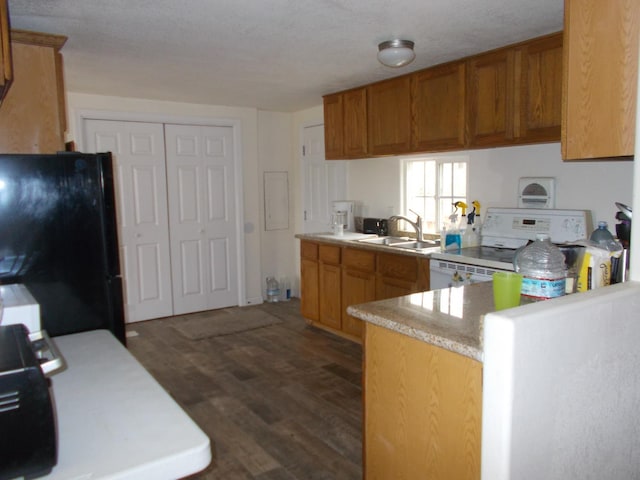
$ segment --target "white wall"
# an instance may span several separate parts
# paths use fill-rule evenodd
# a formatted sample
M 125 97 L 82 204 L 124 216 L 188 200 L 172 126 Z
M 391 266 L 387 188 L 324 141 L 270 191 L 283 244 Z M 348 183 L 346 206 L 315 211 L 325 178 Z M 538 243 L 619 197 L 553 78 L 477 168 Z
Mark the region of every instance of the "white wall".
M 260 221 L 261 245 L 262 287 L 266 290 L 266 277 L 273 276 L 279 280 L 285 278 L 289 280 L 290 284 L 295 282 L 296 277 L 298 276 L 294 254 L 296 242 L 294 236 L 295 232 L 294 201 L 296 190 L 294 180 L 294 161 L 292 161 L 292 152 L 294 140 L 292 133 L 292 114 L 285 113 L 258 111 L 258 155 L 260 186 Z M 275 172 L 287 172 L 289 181 L 289 225 L 287 229 L 273 230 L 267 231 L 265 227 L 264 182 L 264 172 Z
M 83 94 L 67 92 L 67 109 L 69 121 L 68 140 L 80 141 L 80 134 L 76 125 L 78 110 L 97 110 L 138 114 L 142 117 L 154 116 L 160 121 L 169 117 L 190 117 L 202 119 L 226 119 L 240 121 L 240 155 L 242 159 L 245 245 L 245 295 L 247 303 L 257 303 L 262 301 L 262 283 L 260 241 L 260 211 L 258 153 L 258 115 L 256 109 L 170 102 Z
M 468 200 L 478 200 L 483 207 L 517 207 L 518 179 L 524 176 L 547 176 L 556 178 L 556 208 L 592 210 L 594 225 L 599 220 L 608 221 L 611 232 L 615 233 L 615 201 L 631 205 L 632 197 L 633 161 L 562 162 L 559 143 L 537 145 L 446 153 L 437 156 L 469 155 L 469 191 Z M 349 162 L 349 177 L 348 186 L 349 198 L 363 201 L 363 216 L 388 217 L 391 211 L 398 212 L 401 204 L 400 173 L 400 160 L 396 157 L 358 160 Z

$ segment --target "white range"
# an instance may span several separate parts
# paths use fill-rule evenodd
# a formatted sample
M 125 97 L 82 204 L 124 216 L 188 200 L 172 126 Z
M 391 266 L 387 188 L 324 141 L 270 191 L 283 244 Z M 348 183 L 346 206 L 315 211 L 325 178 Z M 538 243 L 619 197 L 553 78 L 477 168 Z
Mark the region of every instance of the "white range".
M 567 244 L 586 239 L 593 228 L 589 212 L 582 210 L 492 208 L 489 208 L 483 219 L 480 246 L 460 249 L 456 251 L 438 252 L 431 254 L 430 271 L 430 281 L 431 289 L 436 289 L 486 281 L 490 281 L 495 271 L 514 271 L 513 262 L 516 250 L 534 239 L 538 233 L 548 233 L 555 244 Z

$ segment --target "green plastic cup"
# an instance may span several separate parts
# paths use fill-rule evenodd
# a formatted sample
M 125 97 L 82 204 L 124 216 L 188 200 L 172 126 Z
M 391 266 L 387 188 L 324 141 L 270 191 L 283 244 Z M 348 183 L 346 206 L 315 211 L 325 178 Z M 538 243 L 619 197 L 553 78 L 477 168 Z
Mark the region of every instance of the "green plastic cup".
M 514 272 L 497 272 L 492 275 L 493 281 L 493 287 L 494 303 L 496 310 L 502 310 L 515 307 L 520 305 L 520 300 L 522 281 L 522 275 Z

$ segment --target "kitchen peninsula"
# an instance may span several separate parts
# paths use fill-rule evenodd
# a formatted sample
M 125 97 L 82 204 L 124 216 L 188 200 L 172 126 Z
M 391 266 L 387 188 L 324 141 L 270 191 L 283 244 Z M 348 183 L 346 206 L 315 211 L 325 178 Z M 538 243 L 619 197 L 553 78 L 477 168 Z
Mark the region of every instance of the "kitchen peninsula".
M 296 235 L 301 239 L 302 307 L 305 318 L 323 311 L 318 304 L 335 299 L 332 314 L 337 326 L 353 321 L 364 322 L 360 333 L 364 348 L 364 470 L 367 479 L 385 478 L 480 479 L 482 406 L 483 316 L 494 310 L 491 283 L 429 291 L 429 255 L 440 247 L 417 250 L 404 250 L 366 242 L 366 237 L 351 233 L 343 237 L 321 234 Z M 323 282 L 322 268 L 327 268 L 331 276 Z M 306 296 L 311 290 L 311 301 Z
M 365 321 L 364 346 L 364 471 L 367 479 L 401 478 L 458 479 L 480 479 L 480 469 L 482 421 L 483 316 L 494 310 L 491 283 L 481 283 L 468 286 L 430 291 L 349 307 L 348 313 Z

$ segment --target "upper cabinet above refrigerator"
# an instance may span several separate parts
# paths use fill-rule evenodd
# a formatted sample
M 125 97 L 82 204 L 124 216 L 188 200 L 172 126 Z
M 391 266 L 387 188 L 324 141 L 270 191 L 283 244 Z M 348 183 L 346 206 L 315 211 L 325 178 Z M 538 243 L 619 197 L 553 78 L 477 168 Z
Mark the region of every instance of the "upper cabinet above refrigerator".
M 12 82 L 13 77 L 11 51 L 9 28 L 9 18 L 7 0 L 0 0 L 0 107 L 5 96 Z
M 13 65 L 13 82 L 0 107 L 0 153 L 53 153 L 64 150 L 66 123 L 65 95 L 63 78 L 61 49 L 67 38 L 63 36 L 12 29 L 11 34 L 11 46 Z

